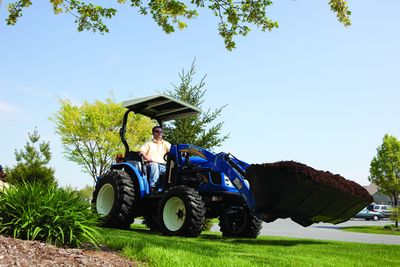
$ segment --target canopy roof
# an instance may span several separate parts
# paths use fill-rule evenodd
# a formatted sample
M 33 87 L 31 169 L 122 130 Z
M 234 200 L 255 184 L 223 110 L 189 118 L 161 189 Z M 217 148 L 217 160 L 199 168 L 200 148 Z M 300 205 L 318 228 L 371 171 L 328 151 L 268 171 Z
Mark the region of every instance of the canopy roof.
M 156 120 L 161 121 L 165 121 L 172 120 L 198 114 L 202 111 L 196 107 L 184 102 L 163 94 L 159 94 L 157 95 L 151 96 L 129 100 L 122 102 L 122 106 L 136 113 L 144 115 Z

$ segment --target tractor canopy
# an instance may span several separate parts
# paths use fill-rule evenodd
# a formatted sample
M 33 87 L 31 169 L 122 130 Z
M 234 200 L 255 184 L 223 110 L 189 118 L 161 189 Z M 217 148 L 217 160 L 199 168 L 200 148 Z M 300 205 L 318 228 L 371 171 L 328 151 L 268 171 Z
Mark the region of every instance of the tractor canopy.
M 121 140 L 125 148 L 125 159 L 130 151 L 128 142 L 125 137 L 127 121 L 128 121 L 128 116 L 130 112 L 143 115 L 155 120 L 162 126 L 163 121 L 167 121 L 194 115 L 201 113 L 200 109 L 194 106 L 179 100 L 173 98 L 164 94 L 160 94 L 151 96 L 133 99 L 122 102 L 123 107 L 128 108 L 124 115 L 121 129 L 120 130 L 120 134 Z
M 159 122 L 177 119 L 198 114 L 202 111 L 198 108 L 182 101 L 173 98 L 164 94 L 156 95 L 129 100 L 122 102 L 122 106 L 135 113 L 141 114 L 156 120 Z

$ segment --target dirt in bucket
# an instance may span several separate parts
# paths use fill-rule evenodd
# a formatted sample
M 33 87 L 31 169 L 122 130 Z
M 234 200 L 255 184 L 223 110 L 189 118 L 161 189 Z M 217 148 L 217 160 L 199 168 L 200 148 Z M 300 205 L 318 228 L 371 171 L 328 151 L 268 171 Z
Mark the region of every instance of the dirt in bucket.
M 348 180 L 337 174 L 333 174 L 327 171 L 320 171 L 301 163 L 293 161 L 280 161 L 280 162 L 260 164 L 253 164 L 246 171 L 246 177 L 249 181 L 252 193 L 256 201 L 256 207 L 258 211 L 267 214 L 272 218 L 300 218 L 318 221 L 331 221 L 336 222 L 345 220 L 373 201 L 368 191 L 355 182 Z

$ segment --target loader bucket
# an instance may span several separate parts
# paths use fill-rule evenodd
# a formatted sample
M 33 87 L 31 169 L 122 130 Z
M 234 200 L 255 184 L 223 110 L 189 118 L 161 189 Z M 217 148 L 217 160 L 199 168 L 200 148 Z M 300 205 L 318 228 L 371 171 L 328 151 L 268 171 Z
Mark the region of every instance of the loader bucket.
M 256 205 L 256 212 L 258 216 L 266 222 L 270 222 L 278 218 L 290 218 L 294 221 L 303 226 L 308 226 L 314 223 L 320 222 L 324 222 L 336 224 L 346 221 L 353 217 L 356 213 L 373 201 L 372 197 L 363 187 L 356 183 L 348 180 L 339 175 L 335 175 L 329 172 L 321 171 L 316 170 L 306 165 L 292 161 L 282 161 L 277 163 L 257 164 L 251 165 L 246 171 L 246 179 L 249 181 Z

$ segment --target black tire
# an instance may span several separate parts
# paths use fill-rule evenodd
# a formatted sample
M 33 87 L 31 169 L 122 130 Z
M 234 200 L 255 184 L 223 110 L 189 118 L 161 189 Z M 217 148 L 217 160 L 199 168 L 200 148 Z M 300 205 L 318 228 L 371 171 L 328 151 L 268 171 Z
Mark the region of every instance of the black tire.
M 135 187 L 130 176 L 126 172 L 119 170 L 111 170 L 99 179 L 93 194 L 92 202 L 94 210 L 101 216 L 101 224 L 106 227 L 122 229 L 129 229 L 130 226 L 134 221 Z
M 195 189 L 182 185 L 173 187 L 166 192 L 165 196 L 161 201 L 158 216 L 160 223 L 161 232 L 166 235 L 193 237 L 197 237 L 201 232 L 205 222 L 205 211 L 206 213 L 205 205 L 199 193 Z
M 228 210 L 224 214 L 219 217 L 219 222 L 220 230 L 224 237 L 235 237 L 252 238 L 256 238 L 259 234 L 261 230 L 262 226 L 262 221 L 252 214 L 247 207 L 243 206 L 236 205 L 228 206 Z
M 378 221 L 379 219 L 380 218 L 376 215 L 375 214 L 372 218 L 373 221 Z

